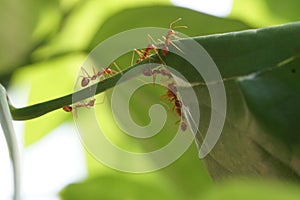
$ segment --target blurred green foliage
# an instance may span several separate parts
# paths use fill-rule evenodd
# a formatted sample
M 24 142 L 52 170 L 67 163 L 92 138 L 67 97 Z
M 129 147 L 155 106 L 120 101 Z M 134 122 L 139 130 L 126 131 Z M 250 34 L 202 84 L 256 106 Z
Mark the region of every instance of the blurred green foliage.
M 243 179 L 239 180 L 231 180 L 222 182 L 209 190 L 203 195 L 201 199 L 210 200 L 230 200 L 234 199 L 253 200 L 253 199 L 258 200 L 264 200 L 268 199 L 277 200 L 281 200 L 285 199 L 290 200 L 294 200 L 299 199 L 300 192 L 299 191 L 299 186 L 295 183 L 280 183 L 276 181 L 268 180 L 252 180 Z
M 276 0 L 234 0 L 233 4 L 233 8 L 231 14 L 230 14 L 232 18 L 238 18 L 247 23 L 255 27 L 262 27 L 281 24 L 298 21 L 300 20 L 300 16 L 299 12 L 300 2 L 297 0 L 288 0 L 284 1 Z
M 131 185 L 135 187 L 127 187 L 119 184 L 125 176 L 120 175 L 116 177 L 112 176 L 103 176 L 80 183 L 70 185 L 61 192 L 62 199 L 67 200 L 77 200 L 81 199 L 92 200 L 97 199 L 97 197 L 102 197 L 105 199 L 163 199 L 167 200 L 170 199 L 194 199 L 217 200 L 230 200 L 234 199 L 257 200 L 264 200 L 268 199 L 277 200 L 281 200 L 286 199 L 291 200 L 295 200 L 299 199 L 300 194 L 298 185 L 294 183 L 293 184 L 281 183 L 268 180 L 268 181 L 247 179 L 241 180 L 230 180 L 222 182 L 213 187 L 209 187 L 207 190 L 200 193 L 195 197 L 191 198 L 182 195 L 180 190 L 169 190 L 163 185 L 159 187 L 157 183 L 148 180 L 147 182 L 137 181 L 135 176 L 125 180 Z M 111 195 L 111 190 L 118 190 L 113 195 Z M 82 197 L 82 192 L 87 195 L 83 196 Z M 150 192 L 141 192 L 146 190 Z
M 150 0 L 139 1 L 131 0 L 118 1 L 116 0 L 100 1 L 90 0 L 55 0 L 51 1 L 31 0 L 26 1 L 10 0 L 0 0 L 0 83 L 22 88 L 22 85 L 30 85 L 30 91 L 28 104 L 32 104 L 61 96 L 72 91 L 72 86 L 79 68 L 87 55 L 97 44 L 115 33 L 136 27 L 155 26 L 168 28 L 169 23 L 179 17 L 183 18 L 182 23 L 190 28 L 180 31 L 191 36 L 197 36 L 243 30 L 252 27 L 260 27 L 279 24 L 299 20 L 299 0 L 288 0 L 283 2 L 278 0 L 234 0 L 234 5 L 230 18 L 219 18 L 186 9 L 170 6 L 168 1 Z M 273 199 L 299 199 L 298 185 L 279 185 L 271 183 L 260 183 L 256 181 L 236 182 L 229 182 L 214 186 L 202 162 L 197 158 L 197 148 L 193 145 L 181 158 L 170 166 L 151 174 L 131 175 L 119 173 L 104 167 L 87 154 L 87 164 L 89 171 L 89 176 L 86 181 L 66 187 L 61 194 L 64 199 L 125 199 L 180 199 L 265 199 L 269 197 Z M 25 144 L 29 145 L 37 141 L 61 123 L 71 119 L 69 114 L 61 111 L 57 111 L 25 123 Z M 162 90 L 145 90 L 154 97 L 160 97 Z M 251 92 L 258 92 L 254 89 L 250 90 L 248 85 L 243 83 L 242 87 L 248 87 L 248 100 L 251 104 Z M 126 146 L 130 145 L 125 137 L 119 144 Z M 124 66 L 128 65 L 128 60 L 120 61 L 119 65 Z M 101 112 L 109 117 L 109 112 L 101 108 Z M 157 142 L 165 141 L 165 137 L 157 138 Z M 139 115 L 145 116 L 142 112 L 135 115 L 138 120 Z M 140 105 L 135 103 L 139 112 Z M 146 119 L 142 118 L 141 123 L 145 123 Z M 279 70 L 277 76 L 282 76 Z M 264 113 L 258 113 L 264 118 Z M 171 118 L 170 126 L 174 123 Z M 256 108 L 260 106 L 252 103 Z M 287 102 L 288 105 L 296 102 Z M 224 48 L 219 50 L 224 53 Z M 278 113 L 274 113 L 275 118 Z

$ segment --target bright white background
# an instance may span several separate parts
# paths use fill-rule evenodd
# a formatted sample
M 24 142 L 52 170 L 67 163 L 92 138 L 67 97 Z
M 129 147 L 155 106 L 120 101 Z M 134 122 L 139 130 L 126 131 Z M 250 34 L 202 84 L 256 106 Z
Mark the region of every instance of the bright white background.
M 230 14 L 231 9 L 233 1 L 234 0 L 171 0 L 172 3 L 178 6 L 185 7 L 199 11 L 213 15 L 218 16 L 226 16 Z
M 75 129 L 74 124 L 63 124 L 39 142 L 25 149 L 21 149 L 23 162 L 22 171 L 22 191 L 23 189 L 22 199 L 31 200 L 55 200 L 59 199 L 57 195 L 60 190 L 70 183 L 83 179 L 87 175 L 84 159 L 84 153 Z M 227 16 L 230 12 L 233 0 L 171 0 L 171 2 L 179 6 L 190 8 L 214 15 L 219 16 Z M 8 200 L 11 198 L 12 190 L 12 174 L 6 143 L 1 128 L 0 130 L 0 200 Z M 26 95 L 28 92 L 28 87 L 15 89 L 11 88 L 8 93 L 15 105 L 22 106 L 27 102 Z M 14 122 L 18 139 L 22 142 L 23 122 Z

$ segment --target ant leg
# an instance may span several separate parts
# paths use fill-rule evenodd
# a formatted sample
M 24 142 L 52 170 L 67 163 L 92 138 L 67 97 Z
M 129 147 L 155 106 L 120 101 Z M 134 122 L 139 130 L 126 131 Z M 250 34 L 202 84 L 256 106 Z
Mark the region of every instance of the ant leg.
M 160 39 L 157 39 L 158 43 L 161 45 L 165 45 L 165 42 L 164 41 Z M 165 38 L 165 36 L 163 36 L 163 40 Z
M 159 43 L 163 43 L 163 40 L 162 42 L 159 38 L 157 43 L 155 40 L 154 40 L 150 34 L 147 35 L 147 36 L 149 40 L 150 43 L 150 39 L 155 45 L 159 45 L 158 44 L 158 41 Z M 165 64 L 165 63 L 159 54 L 156 48 L 154 49 L 153 49 L 155 53 L 158 57 L 161 62 L 161 63 Z
M 95 76 L 97 74 L 96 71 L 95 67 L 92 67 L 93 73 Z
M 175 44 L 171 39 L 169 39 L 169 43 L 171 44 L 178 50 L 182 53 L 184 54 L 184 52 L 176 45 Z M 172 37 L 176 40 L 181 40 L 184 39 L 176 35 L 172 35 Z
M 134 49 L 134 51 L 139 57 L 139 59 L 135 62 L 137 63 L 141 62 L 144 58 L 142 50 L 140 50 Z
M 77 107 L 75 106 L 73 106 L 72 113 L 74 113 L 75 118 L 77 119 L 78 118 Z
M 158 41 L 157 43 L 150 34 L 147 34 L 147 36 L 150 44 L 151 43 L 153 42 L 155 45 L 158 45 Z
M 166 66 L 166 64 L 163 60 L 161 56 L 159 54 L 157 50 L 155 48 L 154 52 L 155 50 L 155 53 L 163 65 Z
M 184 52 L 174 43 L 169 39 L 168 42 L 169 43 L 173 45 L 174 47 L 182 53 L 184 54 Z M 166 42 L 167 40 L 165 36 L 164 35 L 163 38 Z
M 123 73 L 119 66 L 115 63 L 117 62 L 113 62 L 113 64 L 116 68 L 119 74 L 120 72 L 123 76 Z
M 172 35 L 173 38 L 177 40 L 181 40 L 184 39 L 176 35 Z
M 81 72 L 82 70 L 83 75 L 86 75 L 86 77 L 91 78 L 91 77 L 84 67 L 81 67 Z
M 135 53 L 135 50 L 133 50 L 132 53 L 131 61 L 131 65 L 130 66 L 134 65 L 133 64 L 134 59 L 135 55 L 134 57 Z
M 170 43 L 171 44 L 178 50 L 183 54 L 185 54 L 176 44 L 175 46 L 175 42 L 174 44 L 171 40 Z

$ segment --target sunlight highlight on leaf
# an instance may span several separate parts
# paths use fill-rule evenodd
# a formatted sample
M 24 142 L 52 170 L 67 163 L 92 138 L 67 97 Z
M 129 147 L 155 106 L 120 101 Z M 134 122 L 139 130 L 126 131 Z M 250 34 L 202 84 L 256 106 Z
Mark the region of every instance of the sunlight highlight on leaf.
M 51 99 L 56 96 L 57 97 L 61 96 L 68 93 L 72 93 L 73 86 L 79 67 L 85 58 L 85 54 L 79 54 L 77 55 L 72 55 L 46 62 L 40 63 L 23 68 L 16 73 L 15 74 L 13 82 L 26 82 L 31 85 L 30 95 L 28 103 L 29 105 Z M 54 128 L 67 119 L 71 117 L 70 113 L 66 113 L 60 109 L 55 112 L 50 114 L 34 120 L 28 121 L 25 124 L 25 134 L 24 138 L 26 146 L 36 141 L 42 137 Z

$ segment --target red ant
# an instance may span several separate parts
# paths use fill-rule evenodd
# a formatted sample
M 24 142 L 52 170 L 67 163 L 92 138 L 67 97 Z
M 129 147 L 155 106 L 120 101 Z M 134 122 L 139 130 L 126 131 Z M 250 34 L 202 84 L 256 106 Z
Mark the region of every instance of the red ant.
M 86 103 L 80 103 L 73 105 L 68 105 L 63 107 L 62 109 L 66 112 L 72 112 L 74 108 L 75 110 L 75 116 L 77 119 L 77 114 L 76 109 L 82 107 L 90 108 L 94 106 L 95 104 L 96 99 L 92 99 L 90 100 Z
M 169 29 L 166 36 L 163 36 L 164 44 L 162 48 L 162 53 L 165 57 L 168 54 L 169 50 L 169 45 L 171 44 L 176 48 L 183 53 L 180 49 L 180 48 L 175 45 L 171 40 L 171 37 L 174 37 L 176 39 L 180 39 L 176 34 L 175 30 L 173 29 L 180 28 L 187 28 L 187 26 L 174 26 L 173 28 L 173 25 L 179 21 L 183 20 L 181 19 L 183 18 L 179 18 L 174 21 L 170 23 Z
M 103 69 L 101 69 L 96 73 L 94 66 L 93 69 L 93 74 L 91 77 L 89 74 L 82 66 L 81 68 L 82 72 L 87 76 L 83 76 L 81 83 L 82 88 L 83 87 L 86 87 L 90 82 L 91 81 L 96 80 L 97 78 L 101 79 L 104 75 L 111 75 L 115 73 L 116 72 L 111 69 L 112 68 L 107 67 Z M 118 70 L 121 71 L 117 64 L 115 62 L 113 63 Z
M 171 44 L 176 48 L 183 53 L 180 48 L 171 41 L 171 37 L 173 37 L 176 39 L 180 39 L 176 34 L 175 30 L 173 29 L 182 28 L 187 28 L 187 26 L 172 26 L 176 23 L 181 20 L 183 19 L 181 18 L 179 18 L 174 21 L 170 23 L 169 29 L 166 36 L 163 36 L 163 41 L 159 39 L 157 41 L 164 44 L 162 48 L 162 53 L 165 57 L 168 54 L 169 50 L 169 45 Z M 155 53 L 163 63 L 164 63 L 157 51 L 157 47 L 155 45 L 153 45 L 158 43 L 148 34 L 148 38 L 150 42 L 151 40 L 154 44 L 153 44 L 150 43 L 145 50 L 140 50 L 140 51 L 135 48 L 133 53 L 136 52 L 140 58 L 135 62 L 138 63 L 152 55 L 151 51 L 154 51 Z M 133 63 L 133 57 L 132 59 L 132 65 Z
M 75 109 L 82 107 L 86 107 L 89 108 L 94 106 L 95 104 L 96 99 L 92 99 L 90 100 L 86 103 L 79 103 L 72 106 L 73 105 L 68 105 L 63 107 L 62 109 L 66 112 L 72 112 L 74 108 Z
M 140 50 L 134 49 L 134 53 L 135 52 L 137 53 L 139 57 L 136 62 L 137 63 L 141 62 L 142 61 L 152 55 L 151 51 L 155 51 L 156 54 L 156 49 L 157 49 L 155 45 L 151 44 L 148 44 L 147 48 L 144 50 Z M 134 58 L 133 56 L 132 61 Z
M 145 50 L 140 50 L 134 49 L 132 56 L 131 65 L 133 64 L 134 57 L 134 53 L 138 53 L 137 54 L 139 57 L 136 62 L 137 63 L 138 63 L 148 58 L 149 59 L 152 54 L 153 54 L 157 55 L 161 62 L 164 63 L 164 62 L 160 56 L 157 50 L 157 47 L 153 44 L 154 43 L 156 43 L 152 37 L 148 34 L 147 36 L 148 36 L 149 43 Z M 154 42 L 152 43 L 151 43 L 152 40 Z
M 181 119 L 181 130 L 184 131 L 188 128 L 187 127 L 186 120 L 184 116 L 182 116 L 182 101 L 179 100 L 176 93 L 177 93 L 177 88 L 176 88 L 174 83 L 169 83 L 168 86 L 167 93 L 161 97 L 166 98 L 172 103 L 174 102 L 173 110 L 174 110 Z M 177 122 L 178 123 L 180 120 Z
M 152 76 L 153 74 L 153 82 L 155 83 L 157 73 L 158 74 L 162 74 L 160 75 L 164 76 L 168 78 L 168 80 L 172 78 L 172 74 L 168 71 L 165 69 L 156 69 L 152 70 L 149 68 L 144 68 L 142 73 L 144 74 L 142 75 L 148 76 Z
M 171 37 L 173 37 L 176 39 L 181 39 L 175 34 L 177 33 L 173 30 L 177 28 L 187 28 L 187 26 L 172 26 L 176 23 L 181 20 L 183 19 L 181 18 L 179 18 L 174 21 L 170 23 L 170 28 L 168 32 L 167 31 L 167 35 L 162 37 L 164 41 L 164 42 L 162 40 L 158 39 L 158 42 L 164 43 L 164 44 L 162 48 L 162 53 L 165 57 L 169 51 L 169 45 L 171 44 L 176 48 L 183 53 L 177 45 L 176 45 L 171 41 Z M 145 50 L 140 50 L 134 49 L 132 56 L 131 65 L 133 65 L 134 55 L 136 52 L 139 57 L 136 62 L 137 63 L 138 63 L 149 57 L 153 54 L 153 51 L 159 58 L 162 63 L 165 64 L 161 57 L 160 56 L 157 50 L 157 47 L 153 44 L 157 44 L 157 43 L 148 33 L 148 37 L 149 41 L 151 41 L 154 43 L 149 42 L 149 43 Z
M 66 112 L 72 112 L 73 108 L 72 106 L 68 105 L 66 107 L 65 105 L 62 109 Z

